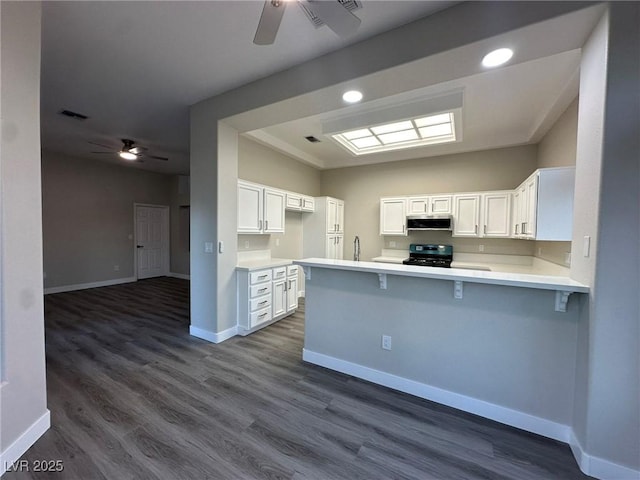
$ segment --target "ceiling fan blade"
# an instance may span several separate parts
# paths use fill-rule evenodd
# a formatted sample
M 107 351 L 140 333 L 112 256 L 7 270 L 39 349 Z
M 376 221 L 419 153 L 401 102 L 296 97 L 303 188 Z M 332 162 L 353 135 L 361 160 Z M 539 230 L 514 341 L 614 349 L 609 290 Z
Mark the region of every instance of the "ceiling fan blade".
M 166 157 L 157 156 L 153 155 L 144 155 L 145 157 L 157 160 L 167 161 L 170 160 Z
M 330 28 L 335 33 L 340 37 L 346 37 L 356 32 L 361 22 L 361 20 L 336 0 L 298 0 L 308 8 Z
M 265 0 L 263 9 L 257 29 L 253 42 L 255 45 L 269 45 L 274 43 L 285 9 L 287 2 L 284 0 Z
M 91 152 L 89 153 L 96 154 L 110 154 L 112 155 L 117 153 L 119 152 L 112 151 L 108 152 L 104 152 L 104 151 L 102 152 Z
M 114 149 L 115 147 L 102 144 L 90 141 L 88 141 L 88 143 L 94 145 L 99 146 L 110 149 Z

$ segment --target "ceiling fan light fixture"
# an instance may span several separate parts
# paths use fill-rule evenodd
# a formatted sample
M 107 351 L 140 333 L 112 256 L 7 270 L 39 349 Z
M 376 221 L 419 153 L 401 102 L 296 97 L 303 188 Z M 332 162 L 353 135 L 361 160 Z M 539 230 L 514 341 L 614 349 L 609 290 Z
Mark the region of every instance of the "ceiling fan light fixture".
M 123 159 L 127 160 L 132 161 L 137 159 L 137 155 L 129 151 L 123 150 L 119 152 L 119 156 Z
M 361 101 L 363 97 L 363 93 L 357 90 L 349 90 L 342 95 L 342 99 L 347 103 L 357 103 Z
M 508 48 L 501 48 L 492 51 L 485 55 L 482 60 L 482 64 L 484 67 L 491 68 L 496 67 L 502 65 L 507 62 L 512 58 L 514 51 Z

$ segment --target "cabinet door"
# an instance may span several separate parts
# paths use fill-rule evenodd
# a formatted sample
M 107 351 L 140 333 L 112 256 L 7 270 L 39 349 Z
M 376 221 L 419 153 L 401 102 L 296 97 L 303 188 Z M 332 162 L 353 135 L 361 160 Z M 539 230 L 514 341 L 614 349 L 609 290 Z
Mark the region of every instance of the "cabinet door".
M 342 235 L 337 235 L 336 238 L 336 245 L 334 255 L 332 258 L 342 260 L 344 257 L 344 236 Z
M 483 195 L 483 229 L 482 236 L 487 237 L 510 237 L 510 215 L 511 193 L 503 192 L 505 193 L 492 193 Z
M 337 200 L 329 198 L 325 201 L 327 202 L 326 207 L 326 213 L 327 233 L 333 233 L 337 232 L 338 228 L 337 217 Z
M 302 209 L 302 196 L 294 193 L 286 193 L 286 209 L 289 210 L 298 211 Z
M 281 191 L 273 189 L 265 188 L 264 197 L 264 222 L 263 233 L 284 233 L 284 228 L 285 216 L 284 212 L 285 208 L 285 194 Z
M 448 215 L 452 214 L 452 195 L 443 195 L 441 196 L 434 196 L 430 197 L 429 208 L 428 214 L 439 215 Z
M 336 258 L 337 235 L 327 235 L 326 239 L 325 258 L 334 259 Z
M 237 233 L 262 233 L 263 213 L 263 195 L 264 191 L 263 187 L 251 184 L 242 183 L 238 182 L 238 196 Z
M 454 195 L 454 225 L 453 236 L 470 237 L 479 237 L 480 195 L 474 194 L 468 195 Z
M 337 201 L 336 204 L 336 220 L 337 228 L 336 232 L 339 233 L 343 233 L 344 231 L 344 202 L 342 201 Z
M 511 236 L 515 238 L 520 238 L 521 232 L 521 213 L 522 195 L 520 190 L 516 189 L 513 194 L 512 220 L 511 223 Z
M 429 197 L 425 196 L 418 197 L 408 197 L 408 209 L 407 214 L 425 214 L 429 213 L 429 208 L 430 204 Z
M 302 208 L 301 206 L 302 211 L 309 212 L 313 212 L 315 209 L 315 199 L 312 197 L 303 196 L 305 197 L 302 197 Z
M 285 313 L 286 313 L 287 297 L 287 290 L 286 292 L 287 280 L 285 279 L 273 283 L 272 312 L 272 318 L 275 318 Z
M 288 279 L 287 288 L 287 313 L 291 312 L 297 309 L 298 305 L 298 288 L 297 284 L 298 282 L 297 277 L 292 277 Z
M 407 235 L 406 228 L 406 220 L 407 198 L 381 198 L 380 213 L 380 235 Z
M 526 181 L 526 192 L 527 204 L 523 228 L 523 233 L 526 238 L 535 238 L 536 234 L 537 199 L 538 183 L 538 176 L 535 175 Z

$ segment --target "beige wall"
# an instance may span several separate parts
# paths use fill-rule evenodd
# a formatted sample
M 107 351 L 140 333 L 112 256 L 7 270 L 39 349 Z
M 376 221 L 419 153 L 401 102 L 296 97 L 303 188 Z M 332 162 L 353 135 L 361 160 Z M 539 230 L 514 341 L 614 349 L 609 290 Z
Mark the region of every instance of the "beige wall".
M 575 166 L 576 162 L 576 146 L 578 115 L 578 99 L 576 98 L 559 118 L 539 143 L 538 148 L 538 168 L 570 166 Z
M 321 183 L 320 172 L 314 168 L 253 141 L 240 136 L 238 147 L 238 178 L 282 189 L 314 196 L 321 195 Z
M 170 233 L 170 272 L 183 275 L 188 275 L 190 268 L 189 264 L 190 260 L 189 255 L 189 229 L 190 209 L 189 186 L 189 176 L 173 176 L 170 181 L 170 210 L 171 224 Z
M 390 242 L 396 242 L 396 247 L 407 251 L 409 243 L 440 242 L 451 243 L 458 252 L 478 252 L 480 244 L 484 245 L 486 253 L 495 253 L 529 255 L 533 254 L 533 242 L 505 239 L 468 239 L 456 238 L 445 232 L 416 232 L 406 237 L 383 237 L 379 235 L 379 198 L 385 196 L 513 189 L 535 170 L 537 165 L 537 146 L 524 146 L 467 153 L 358 167 L 326 170 L 322 172 L 322 193 L 345 200 L 345 258 L 351 258 L 351 244 L 355 235 L 359 235 L 361 242 L 361 260 L 367 260 L 380 255 L 382 248 L 391 248 Z
M 42 240 L 40 162 L 40 70 L 41 6 L 39 2 L 0 2 L 1 31 L 0 50 L 0 117 L 3 121 L 0 149 L 0 328 L 0 476 L 49 426 L 49 413 L 47 409 L 45 367 L 42 268 Z
M 70 157 L 50 152 L 43 152 L 42 165 L 44 268 L 46 273 L 45 288 L 89 283 L 134 277 L 133 239 L 128 237 L 134 233 L 134 203 L 170 205 L 171 176 L 95 161 Z
M 578 99 L 576 98 L 563 113 L 543 138 L 538 145 L 538 168 L 576 166 L 577 127 L 578 123 Z M 571 253 L 571 242 L 548 242 L 536 241 L 535 246 L 535 256 L 560 265 L 567 266 L 566 259 L 567 253 Z
M 248 139 L 240 137 L 238 156 L 238 178 L 278 188 L 313 196 L 321 196 L 321 172 L 316 169 Z M 285 215 L 285 233 L 268 235 L 238 235 L 238 252 L 270 249 L 273 257 L 297 259 L 302 258 L 302 217 L 303 213 L 287 211 Z

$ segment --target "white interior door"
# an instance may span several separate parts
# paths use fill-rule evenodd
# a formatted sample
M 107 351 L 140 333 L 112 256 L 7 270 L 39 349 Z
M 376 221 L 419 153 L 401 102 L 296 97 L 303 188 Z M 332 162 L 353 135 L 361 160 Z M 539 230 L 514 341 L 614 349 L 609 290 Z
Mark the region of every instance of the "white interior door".
M 145 206 L 135 205 L 136 221 L 136 248 L 137 278 L 142 279 L 167 275 L 168 271 L 169 245 L 168 238 L 169 225 L 168 227 L 168 207 Z

